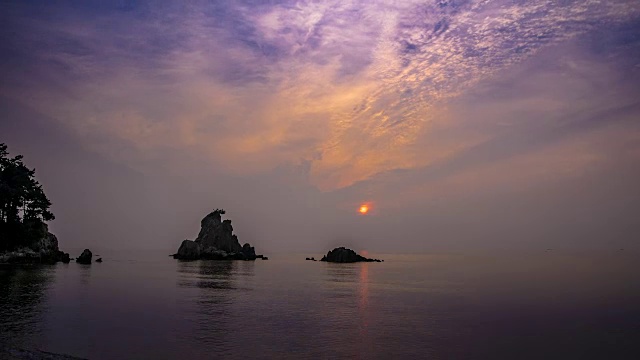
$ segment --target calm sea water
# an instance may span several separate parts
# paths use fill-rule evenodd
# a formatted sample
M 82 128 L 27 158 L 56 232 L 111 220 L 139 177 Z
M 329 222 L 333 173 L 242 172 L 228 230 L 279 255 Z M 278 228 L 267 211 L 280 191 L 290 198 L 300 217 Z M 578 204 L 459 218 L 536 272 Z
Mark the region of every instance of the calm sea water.
M 387 260 L 383 263 L 337 264 L 304 261 L 305 255 L 274 255 L 266 262 L 175 261 L 162 253 L 101 254 L 105 261 L 87 266 L 74 263 L 51 266 L 0 267 L 0 346 L 27 349 L 35 349 L 94 359 L 319 358 L 414 359 L 640 359 L 640 256 L 629 251 L 575 255 L 555 251 L 512 255 L 434 255 L 412 256 L 369 254 Z

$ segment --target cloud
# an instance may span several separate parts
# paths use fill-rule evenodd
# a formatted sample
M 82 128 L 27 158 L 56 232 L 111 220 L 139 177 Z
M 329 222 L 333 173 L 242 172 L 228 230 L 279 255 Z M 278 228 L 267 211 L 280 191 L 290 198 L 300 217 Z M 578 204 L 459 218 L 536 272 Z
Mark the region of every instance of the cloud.
M 586 33 L 630 21 L 640 14 L 640 7 L 633 2 L 467 1 L 371 1 L 281 2 L 263 6 L 248 2 L 214 4 L 194 2 L 187 5 L 145 4 L 129 8 L 50 7 L 51 16 L 40 15 L 27 5 L 15 4 L 5 16 L 15 34 L 3 36 L 3 46 L 26 61 L 14 74 L 3 74 L 2 93 L 47 113 L 88 140 L 87 144 L 119 160 L 141 164 L 170 149 L 229 173 L 254 174 L 285 166 L 304 166 L 308 163 L 309 181 L 323 190 L 342 188 L 394 169 L 418 169 L 451 157 L 495 137 L 492 123 L 475 132 L 464 129 L 474 126 L 473 121 L 453 119 L 443 108 L 471 91 L 481 81 L 495 77 L 547 48 Z M 109 145 L 113 141 L 125 143 L 130 151 L 122 154 Z

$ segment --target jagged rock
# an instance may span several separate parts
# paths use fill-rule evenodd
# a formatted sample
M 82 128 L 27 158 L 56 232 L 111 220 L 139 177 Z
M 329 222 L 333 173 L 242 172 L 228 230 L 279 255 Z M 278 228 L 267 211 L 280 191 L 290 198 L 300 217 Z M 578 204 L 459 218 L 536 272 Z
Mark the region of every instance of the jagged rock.
M 65 253 L 59 250 L 55 251 L 53 251 L 48 253 L 44 253 L 44 255 L 41 251 L 41 262 L 43 263 L 54 264 L 57 262 L 69 263 L 70 262 L 70 258 L 68 253 Z
M 176 259 L 191 260 L 199 259 L 201 254 L 201 249 L 200 244 L 190 240 L 184 240 L 179 248 L 177 253 L 174 256 Z
M 227 220 L 221 221 L 221 211 L 214 211 L 201 220 L 201 229 L 195 242 L 200 244 L 204 248 L 211 247 L 231 253 L 241 252 L 242 248 L 239 243 L 236 235 L 233 234 L 233 228 L 231 224 L 231 220 Z
M 195 241 L 187 240 L 183 241 L 177 253 L 173 255 L 174 258 L 188 260 L 202 259 L 211 260 L 254 260 L 258 257 L 253 246 L 252 248 L 248 243 L 241 246 L 236 235 L 233 234 L 233 227 L 229 219 L 222 221 L 221 215 L 225 213 L 224 210 L 215 210 L 203 218 L 201 222 L 201 229 Z
M 327 253 L 320 261 L 331 262 L 343 263 L 364 262 L 379 262 L 382 260 L 374 259 L 369 259 L 357 254 L 356 252 L 350 249 L 344 247 L 340 247 L 332 250 Z
M 40 251 L 43 262 L 55 263 L 58 262 L 69 263 L 70 261 L 69 254 L 59 250 L 57 237 L 53 234 L 47 231 L 45 236 L 40 242 Z
M 37 247 L 41 254 L 57 253 L 59 250 L 57 237 L 53 234 L 48 232 L 46 228 L 46 233 L 44 237 L 38 242 Z M 46 224 L 43 225 L 46 226 Z
M 61 251 L 58 252 L 58 257 L 59 261 L 60 261 L 64 263 L 68 263 L 71 261 L 70 256 L 68 253 L 65 253 Z
M 242 248 L 242 252 L 247 260 L 254 260 L 257 258 L 254 247 L 251 247 L 250 244 L 246 243 L 245 243 Z
M 92 257 L 92 253 L 89 249 L 85 249 L 82 253 L 76 260 L 77 263 L 84 264 L 91 264 Z
M 102 258 L 99 258 L 95 261 L 99 263 L 103 262 Z

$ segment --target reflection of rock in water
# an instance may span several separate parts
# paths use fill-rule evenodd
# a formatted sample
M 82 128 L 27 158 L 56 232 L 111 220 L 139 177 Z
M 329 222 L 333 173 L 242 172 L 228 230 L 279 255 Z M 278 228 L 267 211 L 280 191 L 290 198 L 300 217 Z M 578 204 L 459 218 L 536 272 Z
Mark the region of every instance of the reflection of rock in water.
M 79 263 L 78 268 L 80 272 L 80 281 L 83 286 L 86 286 L 90 284 L 91 280 L 91 271 L 92 267 L 89 265 L 84 264 L 80 264 Z
M 42 318 L 44 311 L 44 305 L 46 301 L 46 291 L 53 277 L 52 267 L 46 266 L 40 266 L 34 267 L 26 266 L 24 267 L 14 267 L 0 268 L 0 330 L 0 343 L 15 347 L 31 348 L 31 342 L 41 337 Z
M 253 276 L 253 267 L 244 266 L 243 262 L 206 260 L 208 261 L 184 262 L 178 262 L 178 270 L 180 274 L 178 286 L 198 290 L 190 308 L 194 311 L 188 315 L 195 326 L 195 331 L 191 332 L 202 346 L 203 355 L 224 358 L 232 355 L 239 345 L 238 339 L 230 338 L 230 326 L 232 322 L 242 321 L 236 318 L 232 311 L 234 302 L 241 290 L 237 284 L 241 282 L 240 278 L 248 275 Z M 212 349 L 216 349 L 215 355 L 203 353 Z
M 195 262 L 179 262 L 178 270 L 181 275 L 178 285 L 182 287 L 196 287 L 206 289 L 233 289 L 232 273 L 234 266 L 232 261 L 199 261 Z
M 359 266 L 355 264 L 353 265 L 339 265 L 329 264 L 327 267 L 327 280 L 331 283 L 352 283 L 357 281 L 358 275 Z

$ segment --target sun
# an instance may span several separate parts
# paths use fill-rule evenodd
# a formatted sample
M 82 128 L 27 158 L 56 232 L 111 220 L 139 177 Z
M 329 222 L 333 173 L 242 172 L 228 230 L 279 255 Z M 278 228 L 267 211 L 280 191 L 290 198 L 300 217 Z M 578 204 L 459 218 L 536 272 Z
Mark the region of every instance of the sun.
M 359 211 L 359 213 L 364 215 L 368 213 L 369 209 L 369 206 L 365 204 L 361 205 L 358 211 Z

